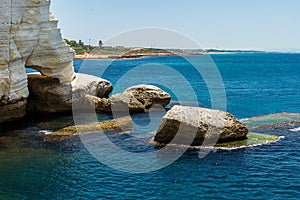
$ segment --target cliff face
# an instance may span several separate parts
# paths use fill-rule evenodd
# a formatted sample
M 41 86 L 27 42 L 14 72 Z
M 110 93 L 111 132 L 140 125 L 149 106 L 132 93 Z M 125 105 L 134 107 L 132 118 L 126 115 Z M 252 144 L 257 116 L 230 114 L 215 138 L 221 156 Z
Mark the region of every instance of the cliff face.
M 24 101 L 28 96 L 27 75 L 24 67 L 28 67 L 36 69 L 46 76 L 57 78 L 62 82 L 69 82 L 73 80 L 75 76 L 73 68 L 73 59 L 75 55 L 74 51 L 65 43 L 57 26 L 58 21 L 50 14 L 50 0 L 0 0 L 0 113 L 1 116 L 7 114 L 1 112 L 1 107 L 15 104 L 19 101 Z M 0 116 L 0 123 L 3 121 Z

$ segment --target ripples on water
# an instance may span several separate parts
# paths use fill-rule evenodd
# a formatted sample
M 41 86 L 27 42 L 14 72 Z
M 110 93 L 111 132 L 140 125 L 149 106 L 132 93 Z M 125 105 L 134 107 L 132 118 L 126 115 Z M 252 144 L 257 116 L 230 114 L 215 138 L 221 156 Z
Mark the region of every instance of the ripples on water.
M 228 151 L 223 149 L 212 152 L 203 159 L 199 159 L 198 152 L 192 151 L 187 152 L 178 160 L 166 168 L 146 174 L 132 174 L 116 171 L 100 163 L 87 151 L 78 138 L 73 139 L 61 144 L 47 144 L 37 136 L 47 131 L 53 131 L 73 124 L 72 116 L 65 115 L 58 117 L 41 117 L 26 119 L 19 123 L 19 128 L 13 123 L 15 130 L 6 130 L 2 127 L 0 135 L 0 199 L 93 199 L 97 198 L 124 199 L 184 199 L 297 199 L 300 195 L 300 137 L 299 124 L 295 123 L 258 129 L 254 131 L 286 137 L 275 144 Z M 241 118 L 286 111 L 300 113 L 299 67 L 300 60 L 299 55 L 223 55 L 215 58 L 224 80 L 227 92 L 229 111 Z M 155 151 L 154 147 L 145 142 L 153 136 L 145 131 L 140 130 L 129 135 L 119 135 L 113 132 L 106 133 L 111 140 L 124 149 L 134 152 Z M 142 114 L 133 116 L 138 124 L 147 125 L 148 116 Z M 116 65 L 123 64 L 130 69 L 131 62 L 148 62 L 149 58 L 135 61 L 118 61 Z M 152 58 L 156 62 L 168 62 L 176 64 L 176 58 Z M 203 106 L 210 107 L 204 93 L 198 96 Z M 271 121 L 275 118 L 267 116 L 258 123 Z M 111 119 L 109 115 L 100 115 L 99 120 Z M 106 74 L 108 79 L 113 78 L 113 74 Z M 286 120 L 285 116 L 279 116 L 279 120 Z M 119 68 L 114 68 L 117 75 Z M 201 89 L 201 83 L 197 86 Z M 90 63 L 95 64 L 96 60 Z
M 266 133 L 286 136 L 276 144 L 257 147 L 227 151 L 219 150 L 211 153 L 203 159 L 198 159 L 198 152 L 189 151 L 171 165 L 161 170 L 145 174 L 136 175 L 116 171 L 100 163 L 88 153 L 79 140 L 69 141 L 59 145 L 46 144 L 41 141 L 26 138 L 25 135 L 32 134 L 33 130 L 21 130 L 13 133 L 17 137 L 8 137 L 8 146 L 1 144 L 0 156 L 1 160 L 1 168 L 0 173 L 1 177 L 0 194 L 1 199 L 8 197 L 48 198 L 53 199 L 78 198 L 103 198 L 107 197 L 116 198 L 133 198 L 162 199 L 171 197 L 175 199 L 188 198 L 201 198 L 236 199 L 253 197 L 264 198 L 276 197 L 282 199 L 299 196 L 299 171 L 300 155 L 299 151 L 300 137 L 299 132 L 292 132 L 288 129 L 297 128 L 293 125 L 282 127 L 259 131 Z M 127 140 L 129 136 L 123 136 L 114 142 L 128 150 L 136 151 L 136 147 L 140 146 L 140 150 L 152 151 L 154 148 L 139 141 Z

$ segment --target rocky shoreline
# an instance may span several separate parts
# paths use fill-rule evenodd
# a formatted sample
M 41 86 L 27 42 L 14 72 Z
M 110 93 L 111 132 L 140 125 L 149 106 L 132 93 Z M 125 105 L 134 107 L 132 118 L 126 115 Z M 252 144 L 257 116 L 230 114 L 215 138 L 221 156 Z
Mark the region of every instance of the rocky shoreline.
M 41 74 L 29 74 L 28 79 L 29 97 L 24 103 L 22 109 L 17 109 L 22 113 L 43 113 L 45 114 L 71 112 L 77 110 L 76 112 L 84 112 L 91 109 L 101 113 L 113 113 L 117 118 L 113 120 L 90 124 L 85 124 L 76 126 L 66 127 L 58 131 L 42 135 L 45 142 L 58 142 L 72 138 L 81 134 L 100 133 L 107 130 L 117 130 L 121 132 L 125 132 L 132 131 L 132 120 L 129 113 L 140 113 L 147 112 L 154 106 L 159 106 L 164 108 L 171 103 L 171 95 L 156 86 L 150 85 L 137 85 L 126 89 L 123 93 L 115 94 L 109 97 L 110 94 L 113 90 L 113 86 L 109 81 L 90 75 L 78 73 L 73 81 L 68 83 L 60 83 L 58 79 L 40 75 Z M 151 143 L 156 146 L 177 145 L 199 146 L 204 145 L 231 143 L 243 145 L 246 143 L 237 141 L 247 141 L 249 132 L 247 127 L 235 118 L 232 114 L 217 110 L 188 106 L 174 105 L 166 114 L 162 119 Z M 11 121 L 16 115 L 12 113 Z M 261 143 L 265 143 L 264 139 Z
M 99 77 L 79 73 L 75 74 L 73 62 L 74 59 L 127 59 L 148 56 L 193 55 L 203 54 L 203 51 L 171 50 L 149 49 L 144 48 L 126 49 L 120 50 L 118 55 L 111 51 L 107 54 L 101 54 L 104 48 L 95 49 L 93 53 L 75 57 L 75 52 L 62 38 L 57 19 L 50 12 L 50 0 L 35 1 L 31 0 L 26 1 L 22 0 L 17 4 L 3 0 L 0 14 L 1 22 L 0 26 L 0 40 L 4 42 L 0 46 L 0 124 L 21 119 L 29 113 L 33 114 L 37 113 L 50 114 L 76 111 L 83 112 L 90 110 L 118 115 L 116 121 L 102 122 L 98 124 L 89 125 L 81 132 L 90 132 L 95 126 L 102 129 L 113 128 L 118 129 L 118 123 L 124 121 L 122 117 L 130 116 L 130 113 L 140 113 L 147 112 L 153 107 L 165 108 L 171 101 L 171 95 L 154 85 L 139 85 L 133 86 L 120 93 L 109 96 L 113 89 L 112 83 Z M 163 118 L 156 132 L 154 139 L 157 143 L 164 144 L 174 143 L 180 145 L 198 145 L 208 141 L 212 143 L 236 141 L 246 139 L 248 132 L 247 127 L 236 119 L 233 115 L 220 111 L 195 107 L 174 106 Z M 66 137 L 68 134 L 49 133 L 46 138 Z M 41 74 L 26 74 L 26 68 L 32 68 L 38 70 Z M 23 13 L 18 12 L 22 6 Z M 63 131 L 76 129 L 72 127 Z M 15 15 L 12 20 L 11 12 Z M 68 135 L 75 135 L 71 131 Z
M 179 51 L 177 52 L 171 51 L 173 52 L 159 53 L 132 53 L 128 55 L 116 54 L 115 53 L 108 55 L 100 55 L 90 54 L 86 54 L 80 55 L 82 54 L 76 54 L 74 58 L 74 60 L 113 60 L 132 59 L 148 57 L 167 56 L 183 56 L 198 55 L 202 55 L 205 53 L 201 52 L 183 52 Z
M 244 51 L 221 50 L 215 50 L 191 49 L 164 49 L 142 48 L 119 47 L 92 47 L 94 48 L 90 53 L 86 52 L 82 54 L 76 54 L 74 58 L 76 60 L 113 60 L 132 59 L 148 57 L 167 56 L 182 56 L 203 55 L 227 54 L 240 53 Z M 248 51 L 251 52 L 253 51 Z

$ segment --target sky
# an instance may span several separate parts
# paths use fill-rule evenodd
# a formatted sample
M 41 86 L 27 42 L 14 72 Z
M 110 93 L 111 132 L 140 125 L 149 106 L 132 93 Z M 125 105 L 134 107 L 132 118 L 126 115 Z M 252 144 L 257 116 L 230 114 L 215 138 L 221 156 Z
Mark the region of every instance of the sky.
M 235 49 L 270 50 L 285 49 L 300 49 L 300 0 L 294 0 L 76 0 L 51 0 L 51 11 L 59 21 L 59 26 L 62 31 L 63 37 L 69 39 L 82 40 L 88 45 L 89 41 L 94 45 L 98 44 L 98 40 L 106 41 L 119 34 L 128 31 L 136 29 L 153 27 L 171 30 L 178 32 L 190 38 L 200 44 L 202 48 Z M 160 45 L 154 42 L 150 45 Z M 179 43 L 178 48 L 181 47 Z

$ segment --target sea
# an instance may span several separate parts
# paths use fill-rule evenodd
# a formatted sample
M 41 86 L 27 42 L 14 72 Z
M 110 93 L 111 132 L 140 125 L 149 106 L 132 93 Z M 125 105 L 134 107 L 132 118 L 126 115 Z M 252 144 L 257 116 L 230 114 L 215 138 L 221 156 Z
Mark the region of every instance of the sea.
M 173 100 L 167 109 L 177 104 L 218 109 L 228 111 L 251 127 L 252 131 L 280 136 L 280 140 L 275 143 L 241 148 L 213 149 L 203 155 L 196 150 L 188 150 L 171 162 L 164 164 L 166 159 L 171 158 L 180 150 L 171 148 L 160 158 L 159 149 L 148 143 L 166 111 L 159 108 L 149 111 L 151 113 L 131 114 L 136 129 L 131 133 L 105 132 L 98 135 L 106 135 L 112 144 L 124 152 L 117 156 L 113 154 L 106 161 L 100 157 L 103 149 L 101 140 L 92 136 L 82 142 L 82 138 L 76 138 L 56 143 L 45 142 L 41 136 L 76 123 L 72 114 L 48 115 L 30 115 L 22 120 L 0 127 L 0 199 L 199 199 L 300 199 L 300 58 L 300 54 L 292 53 L 248 53 L 206 55 L 147 57 L 135 59 L 117 60 L 74 60 L 75 71 L 95 75 L 110 81 L 114 87 L 113 94 L 120 93 L 130 86 L 140 84 L 152 84 L 160 87 L 171 94 Z M 131 165 L 132 160 L 123 156 L 125 152 L 144 155 L 142 164 L 138 159 L 135 165 Z M 111 114 L 96 114 L 98 122 L 114 118 Z M 258 128 L 253 125 L 272 125 Z M 113 165 L 109 160 L 118 160 Z M 154 161 L 150 155 L 157 155 Z M 88 118 L 81 117 L 81 122 Z

